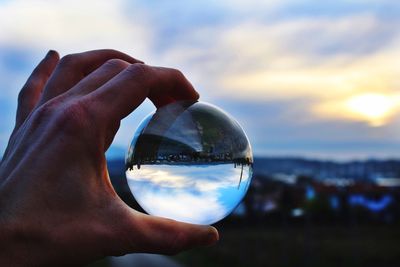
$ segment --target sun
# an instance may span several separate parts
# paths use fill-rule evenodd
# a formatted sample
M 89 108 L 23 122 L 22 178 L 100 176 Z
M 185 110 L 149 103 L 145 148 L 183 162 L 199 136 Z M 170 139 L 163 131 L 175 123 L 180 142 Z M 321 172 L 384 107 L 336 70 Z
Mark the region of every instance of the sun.
M 363 120 L 367 120 L 371 126 L 378 127 L 384 125 L 389 116 L 391 115 L 399 103 L 397 98 L 388 96 L 383 94 L 371 93 L 365 93 L 367 94 L 357 95 L 350 98 L 346 101 L 346 106 L 349 112 Z

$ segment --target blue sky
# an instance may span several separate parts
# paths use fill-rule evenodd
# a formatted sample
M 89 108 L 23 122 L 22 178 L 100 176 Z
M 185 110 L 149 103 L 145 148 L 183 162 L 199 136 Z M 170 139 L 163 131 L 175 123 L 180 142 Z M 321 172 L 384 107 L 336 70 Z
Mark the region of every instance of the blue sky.
M 139 169 L 129 170 L 126 172 L 127 180 L 132 192 L 139 203 L 147 212 L 153 215 L 161 216 L 192 223 L 210 224 L 220 220 L 231 212 L 241 200 L 246 193 L 250 175 L 249 170 L 249 166 L 234 168 L 233 164 L 216 164 L 218 165 L 196 166 L 182 166 L 178 167 L 171 165 L 144 165 Z
M 113 48 L 121 50 L 154 65 L 170 66 L 181 69 L 201 94 L 201 99 L 222 107 L 238 119 L 248 134 L 256 155 L 289 155 L 338 159 L 377 157 L 400 157 L 400 65 L 400 26 L 400 3 L 396 1 L 359 0 L 321 1 L 284 0 L 260 1 L 251 0 L 193 1 L 129 1 L 125 0 L 107 1 L 81 1 L 9 0 L 0 2 L 0 154 L 4 149 L 13 125 L 18 91 L 34 66 L 49 49 L 56 49 L 62 54 L 100 48 Z M 154 108 L 147 102 L 124 120 L 114 142 L 114 147 L 126 148 L 139 121 Z

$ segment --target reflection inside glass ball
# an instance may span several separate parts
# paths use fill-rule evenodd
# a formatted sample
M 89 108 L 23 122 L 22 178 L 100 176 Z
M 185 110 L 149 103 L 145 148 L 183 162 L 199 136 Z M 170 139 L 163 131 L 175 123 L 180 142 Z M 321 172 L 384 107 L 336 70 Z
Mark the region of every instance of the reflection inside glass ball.
M 248 189 L 252 176 L 253 157 L 251 147 L 247 137 L 243 130 L 236 120 L 220 109 L 208 103 L 183 101 L 173 103 L 162 107 L 145 118 L 139 126 L 135 134 L 126 157 L 126 175 L 131 192 L 143 209 L 150 214 L 196 224 L 212 224 L 222 219 L 232 212 L 243 198 Z

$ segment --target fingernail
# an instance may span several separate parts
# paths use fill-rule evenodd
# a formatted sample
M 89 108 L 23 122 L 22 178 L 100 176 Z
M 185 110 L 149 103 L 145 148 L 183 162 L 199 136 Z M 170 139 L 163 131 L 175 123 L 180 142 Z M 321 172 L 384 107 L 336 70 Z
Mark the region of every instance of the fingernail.
M 219 239 L 219 235 L 217 230 L 213 227 L 212 226 L 212 230 L 210 230 L 207 236 L 205 243 L 205 245 L 212 245 L 216 243 Z
M 196 98 L 197 101 L 200 97 L 200 94 L 195 90 Z
M 55 53 L 58 53 L 54 50 L 49 50 L 46 55 L 45 58 L 49 58 L 51 56 Z

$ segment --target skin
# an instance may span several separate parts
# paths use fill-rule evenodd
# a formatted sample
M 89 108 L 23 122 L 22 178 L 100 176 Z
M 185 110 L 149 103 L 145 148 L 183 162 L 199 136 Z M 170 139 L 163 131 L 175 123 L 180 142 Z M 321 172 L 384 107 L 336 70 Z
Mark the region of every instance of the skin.
M 83 265 L 106 256 L 138 252 L 173 254 L 193 247 L 210 245 L 218 241 L 218 231 L 213 227 L 183 223 L 168 219 L 146 215 L 130 208 L 117 196 L 110 182 L 106 164 L 105 152 L 112 142 L 122 120 L 148 98 L 158 107 L 177 100 L 198 99 L 199 95 L 181 72 L 173 69 L 148 66 L 142 62 L 115 50 L 98 50 L 69 55 L 60 59 L 57 52 L 51 50 L 35 69 L 19 93 L 16 124 L 0 166 L 0 266 L 76 266 Z

